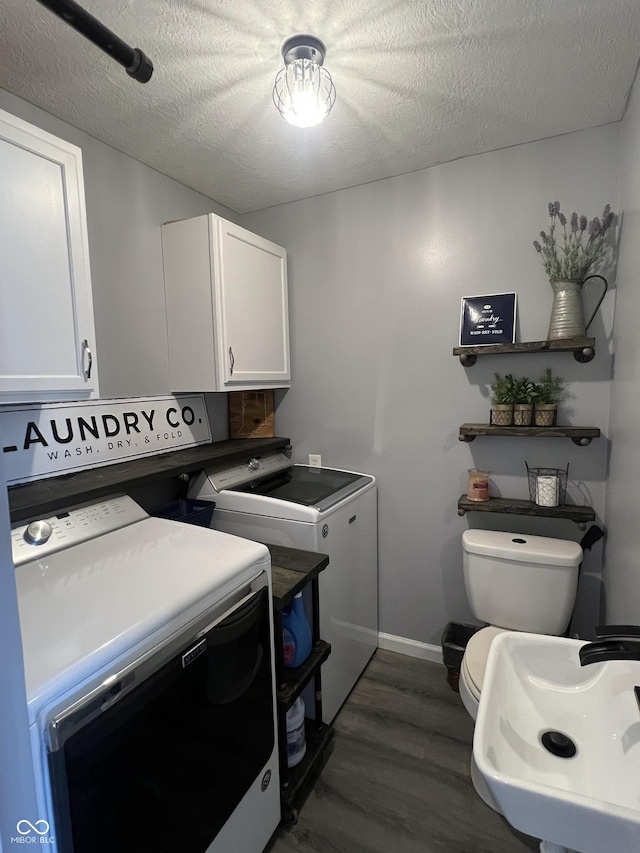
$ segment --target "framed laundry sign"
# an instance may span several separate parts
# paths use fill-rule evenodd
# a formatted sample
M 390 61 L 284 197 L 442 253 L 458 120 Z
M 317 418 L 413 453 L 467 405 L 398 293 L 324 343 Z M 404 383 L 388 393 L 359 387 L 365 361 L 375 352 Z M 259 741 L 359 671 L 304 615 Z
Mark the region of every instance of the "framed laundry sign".
M 461 301 L 460 340 L 460 346 L 480 346 L 515 342 L 517 293 L 500 293 L 496 294 L 463 297 Z
M 6 483 L 15 484 L 55 476 L 211 442 L 211 432 L 204 394 L 135 398 L 6 407 L 0 408 L 0 431 Z

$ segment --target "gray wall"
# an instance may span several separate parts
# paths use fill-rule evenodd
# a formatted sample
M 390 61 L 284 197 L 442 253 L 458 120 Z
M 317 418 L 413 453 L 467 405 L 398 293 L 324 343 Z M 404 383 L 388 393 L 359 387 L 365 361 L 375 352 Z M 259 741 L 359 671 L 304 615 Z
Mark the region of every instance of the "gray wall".
M 82 148 L 100 389 L 101 398 L 166 394 L 169 390 L 168 353 L 165 315 L 160 226 L 166 221 L 215 212 L 236 222 L 237 215 L 221 205 L 125 155 L 20 99 L 0 89 L 0 108 Z
M 640 561 L 638 531 L 638 484 L 640 480 L 640 454 L 637 443 L 640 412 L 640 337 L 638 330 L 640 311 L 640 289 L 638 283 L 638 271 L 640 267 L 640 123 L 640 90 L 637 83 L 621 128 L 620 171 L 621 205 L 623 211 L 622 234 L 617 278 L 619 283 L 614 332 L 615 369 L 613 374 L 611 416 L 611 457 L 607 501 L 608 534 L 604 575 L 607 601 L 606 611 L 609 622 L 640 624 Z
M 277 433 L 292 436 L 296 460 L 305 461 L 308 452 L 321 453 L 325 465 L 370 471 L 378 477 L 380 496 L 380 580 L 382 632 L 435 644 L 446 621 L 471 618 L 463 591 L 459 538 L 464 527 L 477 525 L 579 539 L 581 534 L 573 524 L 485 515 L 457 516 L 456 500 L 466 487 L 466 468 L 474 464 L 491 469 L 493 493 L 526 498 L 524 464 L 570 466 L 574 500 L 592 503 L 602 524 L 608 447 L 607 434 L 613 291 L 593 324 L 599 351 L 593 363 L 579 366 L 569 355 L 483 359 L 467 371 L 450 355 L 458 335 L 459 299 L 464 295 L 514 290 L 519 297 L 519 340 L 537 340 L 545 338 L 552 295 L 531 241 L 547 223 L 546 202 L 555 199 L 592 217 L 608 200 L 617 210 L 618 124 L 474 157 L 424 171 L 239 217 L 243 225 L 286 246 L 289 254 L 293 388 L 279 397 Z M 166 335 L 163 312 L 160 225 L 166 220 L 215 211 L 238 222 L 234 213 L 26 103 L 0 90 L 0 107 L 82 147 L 83 154 L 102 397 L 160 394 L 168 390 Z M 487 421 L 487 387 L 495 370 L 536 375 L 548 364 L 565 377 L 574 395 L 563 415 L 564 422 L 599 426 L 606 436 L 583 450 L 566 441 L 478 439 L 468 446 L 457 441 L 457 428 L 463 421 Z M 585 558 L 575 630 L 587 635 L 599 617 L 601 545 Z M 208 395 L 216 439 L 227 437 L 226 395 Z
M 532 241 L 548 223 L 547 203 L 559 199 L 564 209 L 597 216 L 608 201 L 617 210 L 619 124 L 472 157 L 419 172 L 245 215 L 240 224 L 285 246 L 288 250 L 293 386 L 278 402 L 276 432 L 292 437 L 295 460 L 305 462 L 308 453 L 321 453 L 323 465 L 373 472 L 379 484 L 380 628 L 386 634 L 437 645 L 446 622 L 471 619 L 463 588 L 460 537 L 465 527 L 489 527 L 579 540 L 582 534 L 573 523 L 482 514 L 457 516 L 457 499 L 466 489 L 466 470 L 473 465 L 490 469 L 493 495 L 527 498 L 525 465 L 563 467 L 570 462 L 571 500 L 593 505 L 603 524 L 607 459 L 611 328 L 616 291 L 610 292 L 590 331 L 597 337 L 597 357 L 589 365 L 579 365 L 570 354 L 481 358 L 475 367 L 465 370 L 450 352 L 458 341 L 460 297 L 516 290 L 519 302 L 519 340 L 545 340 L 552 293 Z M 469 445 L 457 441 L 460 423 L 488 421 L 488 386 L 495 370 L 537 377 L 548 364 L 568 382 L 572 396 L 561 415 L 562 423 L 601 427 L 604 437 L 581 449 L 565 439 L 479 438 Z M 599 618 L 601 545 L 597 545 L 584 561 L 574 631 L 587 635 Z

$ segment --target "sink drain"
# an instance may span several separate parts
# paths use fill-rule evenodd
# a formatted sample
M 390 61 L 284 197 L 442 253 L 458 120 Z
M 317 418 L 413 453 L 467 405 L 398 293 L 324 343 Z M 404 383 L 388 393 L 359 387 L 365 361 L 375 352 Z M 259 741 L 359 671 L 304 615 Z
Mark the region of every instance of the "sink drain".
M 541 737 L 541 741 L 544 747 L 551 753 L 556 756 L 563 758 L 570 758 L 576 755 L 577 749 L 575 744 L 571 738 L 559 731 L 550 730 L 543 733 Z

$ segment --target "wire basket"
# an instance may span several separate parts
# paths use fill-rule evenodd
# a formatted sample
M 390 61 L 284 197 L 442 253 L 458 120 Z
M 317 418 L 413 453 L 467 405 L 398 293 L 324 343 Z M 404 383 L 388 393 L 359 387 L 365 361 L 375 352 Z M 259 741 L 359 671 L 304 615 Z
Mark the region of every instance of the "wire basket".
M 569 465 L 564 469 L 546 467 L 530 468 L 525 460 L 527 471 L 530 500 L 538 506 L 549 507 L 563 506 L 565 502 Z

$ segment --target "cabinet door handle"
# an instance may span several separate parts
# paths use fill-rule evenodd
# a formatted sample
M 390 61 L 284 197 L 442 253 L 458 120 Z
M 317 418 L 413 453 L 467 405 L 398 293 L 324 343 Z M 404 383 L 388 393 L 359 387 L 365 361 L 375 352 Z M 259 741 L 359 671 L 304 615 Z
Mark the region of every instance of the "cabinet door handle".
M 88 344 L 88 340 L 86 339 L 82 340 L 83 355 L 83 364 L 85 359 L 85 353 L 87 357 L 87 365 L 84 371 L 84 376 L 85 380 L 89 380 L 91 376 L 91 372 L 92 368 L 93 358 L 91 350 Z
M 232 349 L 232 347 L 229 347 L 229 359 L 230 375 L 233 375 L 234 366 L 235 360 Z

